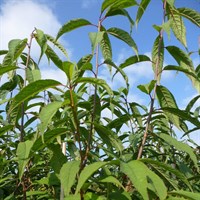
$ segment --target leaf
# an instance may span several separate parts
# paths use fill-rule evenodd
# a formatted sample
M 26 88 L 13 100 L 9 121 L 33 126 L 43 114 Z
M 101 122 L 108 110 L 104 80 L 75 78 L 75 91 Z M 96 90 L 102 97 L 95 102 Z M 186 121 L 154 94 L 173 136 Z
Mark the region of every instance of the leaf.
M 133 20 L 129 14 L 125 9 L 119 8 L 117 9 L 112 10 L 112 9 L 107 12 L 105 16 L 106 17 L 114 16 L 117 15 L 121 15 L 127 17 L 130 23 L 130 34 L 134 25 L 134 21 Z
M 85 167 L 82 171 L 80 175 L 76 189 L 75 195 L 76 194 L 80 191 L 80 190 L 85 182 L 89 179 L 92 174 L 96 172 L 99 168 L 102 168 L 105 164 L 106 166 L 107 162 L 103 162 L 99 161 L 100 162 L 96 162 L 89 165 Z
M 40 121 L 41 119 L 41 124 L 39 124 L 38 130 L 39 129 L 41 134 L 43 134 L 47 128 L 49 124 L 50 123 L 52 118 L 60 107 L 62 106 L 63 102 L 56 101 L 48 104 L 44 107 L 42 109 L 39 115 Z
M 70 82 L 73 78 L 74 70 L 74 64 L 68 61 L 64 61 L 66 62 L 63 62 L 62 66 L 63 70 L 67 76 L 67 77 L 69 80 Z
M 63 199 L 66 200 L 81 200 L 81 198 L 80 194 L 76 195 L 71 195 Z
M 109 199 L 114 200 L 120 200 L 118 199 L 123 200 L 132 200 L 132 199 L 129 193 L 124 191 L 123 192 L 117 191 L 114 192 L 109 194 Z
M 47 40 L 46 36 L 42 30 L 36 29 L 36 34 L 35 36 L 36 40 L 38 43 L 41 49 L 41 52 L 38 63 L 39 63 L 44 53 L 46 52 L 47 48 Z
M 55 41 L 57 40 L 50 35 L 46 34 L 45 35 L 48 41 L 52 42 L 66 57 L 69 61 L 69 57 L 68 54 L 66 50 L 63 46 L 64 45 L 62 45 L 57 41 Z
M 191 187 L 190 183 L 189 182 L 183 173 L 182 173 L 178 170 L 174 168 L 173 168 L 169 165 L 162 162 L 157 161 L 149 158 L 145 159 L 142 159 L 139 161 L 144 162 L 149 164 L 153 164 L 155 167 L 155 165 L 167 171 L 168 172 L 172 173 L 173 174 L 187 185 L 190 190 L 192 190 Z
M 171 24 L 170 23 L 173 32 L 176 38 L 186 47 L 187 47 L 186 36 L 186 29 L 183 21 L 181 16 L 175 13 L 173 13 L 172 15 L 171 13 L 171 18 L 169 19 L 172 19 Z
M 29 160 L 29 156 L 32 145 L 33 145 L 33 141 L 28 140 L 24 142 L 20 142 L 18 145 L 16 153 L 17 154 L 18 162 L 18 167 L 19 179 L 21 179 L 23 175 L 25 168 Z
M 128 81 L 128 77 L 124 71 L 120 68 L 116 66 L 114 62 L 113 62 L 109 59 L 108 59 L 104 61 L 104 63 L 109 65 L 115 68 L 116 69 L 116 73 L 119 72 L 120 72 L 120 73 L 126 82 L 127 88 L 129 87 Z M 113 77 L 114 79 L 114 74 Z
M 0 67 L 0 76 L 3 75 L 3 74 L 13 70 L 15 70 L 19 68 L 16 66 L 9 66 L 7 67 Z
M 96 194 L 91 192 L 87 192 L 84 196 L 84 200 L 106 200 L 104 196 L 103 198 L 102 195 L 100 196 Z
M 58 56 L 49 45 L 47 45 L 47 49 L 45 53 L 48 59 L 50 59 L 58 68 L 62 70 L 62 61 Z
M 200 194 L 198 193 L 191 192 L 179 190 L 180 191 L 173 191 L 168 193 L 170 194 L 183 197 L 188 198 L 191 200 L 196 200 L 200 199 Z
M 150 83 L 143 85 L 138 85 L 137 88 L 141 90 L 143 92 L 149 95 L 152 91 L 153 90 L 156 83 L 156 80 L 152 80 Z
M 186 18 L 199 27 L 200 27 L 200 17 L 199 12 L 196 11 L 192 9 L 188 8 L 179 8 L 175 10 L 179 12 L 176 13 Z
M 137 2 L 134 0 L 104 0 L 104 2 L 102 4 L 101 10 L 101 14 L 108 8 L 110 7 L 110 10 L 114 10 L 120 8 L 126 8 L 132 6 L 137 5 Z
M 153 186 L 154 190 L 154 191 L 161 200 L 163 200 L 166 198 L 167 194 L 167 189 L 164 184 L 162 180 L 154 173 L 150 170 L 149 170 L 147 166 L 140 161 L 138 160 L 134 160 L 127 163 L 122 162 L 120 163 L 120 167 L 121 171 L 127 175 L 130 179 L 133 184 L 140 194 L 142 195 L 143 199 L 147 200 L 149 199 L 148 192 L 148 184 L 150 184 Z M 151 182 L 148 183 L 148 179 L 151 179 Z
M 130 102 L 130 107 L 133 114 L 136 120 L 140 127 L 143 127 L 142 119 L 139 109 L 136 107 L 138 106 L 137 103 L 132 102 L 131 104 Z
M 101 125 L 97 123 L 94 123 L 94 126 L 97 133 L 102 139 L 105 144 L 107 144 L 108 147 L 112 147 L 111 146 L 115 147 L 116 151 L 121 152 L 123 151 L 123 146 L 121 140 L 117 138 L 117 134 L 116 136 L 115 134 L 110 128 L 109 126 L 109 128 L 105 126 Z
M 190 111 L 194 105 L 198 100 L 199 98 L 200 100 L 200 95 L 198 95 L 191 100 L 190 101 L 186 107 L 185 111 L 187 112 L 191 112 Z
M 33 70 L 29 68 L 26 68 L 26 77 L 29 83 L 36 81 L 41 79 L 41 74 L 39 69 L 33 69 Z
M 47 131 L 34 142 L 32 149 L 33 152 L 38 151 L 43 148 L 50 143 L 58 136 L 65 134 L 66 134 L 67 131 L 66 128 L 55 128 L 55 129 Z M 42 138 L 43 136 L 43 140 L 42 142 Z
M 31 83 L 25 87 L 14 97 L 9 109 L 9 112 L 7 113 L 10 113 L 18 106 L 23 102 L 36 94 L 46 89 L 51 87 L 51 88 L 62 84 L 57 81 L 49 79 L 45 79 L 47 80 L 39 80 Z
M 111 28 L 107 30 L 108 33 L 121 40 L 128 44 L 131 48 L 132 47 L 135 52 L 136 55 L 138 55 L 138 51 L 136 43 L 134 41 L 130 35 L 125 31 L 121 29 L 114 27 L 115 28 Z
M 100 46 L 103 57 L 105 60 L 108 59 L 112 60 L 112 49 L 111 45 L 110 40 L 107 33 L 105 31 L 103 35 L 103 36 L 100 42 Z
M 102 31 L 100 32 L 91 32 L 89 33 L 89 37 L 91 42 L 92 50 L 92 54 L 94 54 L 94 51 L 99 43 L 100 43 L 103 38 L 103 36 L 104 32 Z
M 149 57 L 145 55 L 140 55 L 136 56 L 132 56 L 127 59 L 122 63 L 120 64 L 119 68 L 122 69 L 123 69 L 128 66 L 141 62 L 147 61 L 151 61 Z M 118 69 L 113 76 L 113 77 L 118 73 Z
M 154 42 L 152 53 L 152 65 L 155 76 L 159 84 L 161 78 L 162 68 L 163 68 L 164 54 L 164 42 L 162 37 L 161 39 L 159 35 Z
M 156 93 L 159 103 L 161 107 L 162 108 L 166 107 L 171 108 L 178 108 L 177 105 L 177 104 L 173 95 L 172 94 L 166 87 L 162 86 L 157 86 L 156 91 Z M 179 117 L 176 115 L 174 115 L 170 113 L 170 114 L 164 110 L 164 112 L 171 122 L 178 128 L 180 128 L 180 124 Z
M 118 179 L 113 176 L 109 176 L 100 180 L 99 181 L 99 182 L 104 183 L 113 183 L 114 185 L 118 185 L 119 186 L 125 190 L 124 186 L 120 183 Z
M 190 146 L 186 144 L 176 140 L 177 139 L 173 138 L 169 135 L 162 133 L 161 133 L 157 136 L 161 138 L 170 145 L 174 146 L 177 150 L 186 152 L 190 157 L 194 164 L 197 169 L 199 169 L 198 164 L 197 158 L 195 154 Z
M 138 24 L 146 9 L 150 2 L 150 0 L 142 0 L 140 4 L 137 12 L 136 21 L 136 26 Z
M 87 25 L 91 25 L 91 23 L 87 20 L 79 18 L 77 19 L 71 20 L 63 25 L 59 30 L 57 34 L 56 41 L 57 41 L 59 37 L 60 37 L 64 34 L 71 31 L 76 29 Z
M 71 161 L 66 163 L 62 166 L 62 167 L 60 171 L 60 177 L 62 188 L 63 186 L 65 196 L 68 196 L 70 194 L 71 188 L 73 185 L 75 181 L 76 176 L 79 170 L 80 162 L 81 161 Z
M 107 91 L 110 96 L 113 96 L 113 92 L 112 90 L 106 82 L 105 80 L 101 79 L 94 78 L 90 77 L 81 77 L 83 78 L 78 78 L 76 81 L 76 83 L 86 83 L 95 84 L 101 86 Z

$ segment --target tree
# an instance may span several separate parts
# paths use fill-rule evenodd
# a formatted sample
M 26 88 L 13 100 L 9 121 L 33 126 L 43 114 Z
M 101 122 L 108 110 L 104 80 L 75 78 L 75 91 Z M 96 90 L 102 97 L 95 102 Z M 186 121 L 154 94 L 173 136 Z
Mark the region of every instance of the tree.
M 190 52 L 187 48 L 185 27 L 183 19 L 184 17 L 196 26 L 200 27 L 200 14 L 194 10 L 187 8 L 175 8 L 174 1 L 163 0 L 163 15 L 162 24 L 154 26 L 158 34 L 152 48 L 152 58 L 138 53 L 138 48 L 133 38 L 127 31 L 116 27 L 104 27 L 104 21 L 116 15 L 123 15 L 129 20 L 131 27 L 139 23 L 151 0 L 143 0 L 139 3 L 133 0 L 104 0 L 101 6 L 99 20 L 96 25 L 85 19 L 73 19 L 62 25 L 55 39 L 37 28 L 33 31 L 29 40 L 14 39 L 9 42 L 9 51 L 1 50 L 0 55 L 4 56 L 0 69 L 0 75 L 9 74 L 9 79 L 0 86 L 1 96 L 1 120 L 0 137 L 1 141 L 0 166 L 0 193 L 2 199 L 103 199 L 166 199 L 170 200 L 183 199 L 200 199 L 199 162 L 199 147 L 195 143 L 191 146 L 183 141 L 178 141 L 175 137 L 177 128 L 187 135 L 200 128 L 199 115 L 199 107 L 195 111 L 191 110 L 200 96 L 193 97 L 185 109 L 179 109 L 175 98 L 168 88 L 160 84 L 161 76 L 164 70 L 173 70 L 184 73 L 188 77 L 199 93 L 199 65 L 195 67 L 190 54 L 199 52 Z M 151 62 L 155 77 L 147 84 L 139 85 L 137 89 L 146 94 L 150 101 L 150 106 L 144 106 L 134 102 L 129 102 L 127 98 L 129 91 L 129 81 L 124 69 L 139 62 Z M 86 55 L 76 62 L 72 62 L 68 57 L 66 49 L 58 41 L 59 37 L 83 26 L 93 26 L 98 30 L 89 33 L 91 45 L 91 54 Z M 38 64 L 45 55 L 58 68 L 66 74 L 66 85 L 54 80 L 42 80 Z M 114 64 L 112 57 L 112 36 L 121 40 L 133 49 L 134 54 L 119 65 Z M 102 66 L 108 68 L 114 72 L 113 79 L 119 72 L 124 79 L 126 86 L 115 91 L 104 80 L 99 78 L 99 71 Z M 184 48 L 164 45 L 164 32 L 169 34 L 171 30 Z M 32 39 L 41 47 L 41 53 L 37 63 L 31 56 Z M 165 58 L 164 52 L 168 52 L 177 62 L 177 66 L 171 65 L 163 66 Z M 138 11 L 134 21 L 127 8 L 137 5 Z M 65 55 L 65 59 L 60 58 L 52 47 L 52 44 Z M 102 113 L 108 110 L 115 118 L 102 117 Z M 28 46 L 28 53 L 24 50 Z M 20 70 L 25 72 L 22 76 Z M 193 124 L 192 129 L 188 124 Z

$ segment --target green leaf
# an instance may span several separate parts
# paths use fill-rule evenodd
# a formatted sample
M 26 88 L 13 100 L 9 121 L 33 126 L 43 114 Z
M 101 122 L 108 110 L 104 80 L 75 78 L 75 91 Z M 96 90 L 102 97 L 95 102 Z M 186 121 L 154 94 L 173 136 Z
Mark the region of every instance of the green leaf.
M 84 196 L 84 200 L 106 200 L 105 197 L 103 197 L 91 192 L 87 192 Z
M 128 81 L 128 77 L 124 71 L 120 68 L 116 66 L 114 62 L 113 62 L 109 59 L 108 59 L 104 61 L 104 63 L 109 65 L 115 68 L 116 69 L 116 73 L 119 72 L 120 72 L 120 73 L 126 82 L 127 88 L 129 87 Z M 113 77 L 114 79 L 114 74 Z
M 49 79 L 45 79 L 47 80 L 39 80 L 31 83 L 25 87 L 14 97 L 9 109 L 9 113 L 10 113 L 18 106 L 23 102 L 31 97 L 44 90 L 48 88 L 52 88 L 56 86 L 60 85 L 62 84 L 57 81 Z
M 145 55 L 139 55 L 137 56 L 132 56 L 127 59 L 122 63 L 120 64 L 119 69 L 124 69 L 124 68 L 137 63 L 147 61 L 151 61 L 149 57 Z M 117 74 L 119 70 L 117 70 L 113 76 L 113 77 Z
M 118 199 L 123 200 L 132 200 L 132 199 L 129 193 L 124 191 L 123 192 L 117 191 L 114 192 L 109 194 L 109 199 L 114 200 L 120 200 Z
M 29 68 L 27 68 L 26 71 L 26 77 L 29 83 L 36 81 L 41 79 L 41 73 L 39 69 L 33 69 L 33 70 Z
M 45 34 L 46 37 L 48 41 L 52 42 L 66 57 L 69 61 L 69 57 L 68 54 L 66 50 L 63 46 L 64 45 L 62 45 L 57 41 L 56 40 L 56 39 L 51 36 L 47 34 Z
M 45 53 L 48 59 L 52 61 L 58 68 L 62 70 L 62 61 L 59 57 L 53 50 L 49 45 L 47 45 L 47 49 Z
M 200 193 L 197 193 L 185 191 L 179 190 L 180 191 L 175 191 L 169 192 L 169 194 L 183 197 L 188 198 L 191 200 L 196 200 L 200 199 Z
M 161 138 L 170 145 L 174 146 L 177 150 L 183 151 L 187 153 L 190 157 L 194 164 L 197 169 L 199 169 L 198 164 L 197 158 L 195 154 L 190 146 L 186 144 L 176 140 L 177 139 L 173 138 L 169 135 L 162 133 L 161 133 L 157 136 Z
M 5 125 L 7 126 L 0 127 L 0 136 L 1 136 L 10 130 L 15 126 L 11 125 Z
M 41 134 L 43 134 L 47 128 L 49 124 L 50 123 L 52 118 L 60 107 L 62 106 L 63 102 L 60 102 L 56 101 L 48 104 L 44 107 L 42 109 L 39 115 L 39 117 L 41 121 L 41 123 L 38 128 L 39 128 Z
M 78 195 L 71 195 L 63 199 L 66 200 L 81 200 L 81 198 L 80 194 L 76 194 Z
M 110 7 L 110 10 L 114 10 L 120 8 L 125 8 L 130 7 L 138 4 L 137 3 L 135 0 L 104 0 L 104 2 L 102 4 L 101 10 L 101 14 L 108 8 Z
M 121 162 L 120 167 L 121 171 L 127 175 L 130 179 L 133 184 L 140 194 L 142 195 L 143 199 L 147 200 L 149 199 L 148 192 L 148 184 L 151 184 L 154 189 L 155 194 L 162 200 L 163 200 L 166 198 L 167 194 L 167 189 L 164 184 L 162 180 L 154 173 L 150 170 L 149 170 L 147 166 L 140 161 L 138 160 L 134 160 L 127 163 Z M 151 182 L 148 183 L 148 179 L 151 179 Z
M 115 185 L 119 186 L 125 190 L 124 186 L 120 183 L 118 179 L 113 176 L 109 176 L 100 180 L 99 181 L 99 182 L 104 183 L 113 183 Z
M 182 173 L 178 170 L 174 168 L 169 165 L 162 162 L 157 161 L 149 158 L 145 159 L 142 159 L 139 161 L 144 162 L 149 164 L 153 164 L 154 166 L 158 166 L 158 167 L 163 169 L 173 174 L 187 185 L 190 189 L 191 191 L 191 186 L 189 182 L 183 173 Z
M 75 194 L 77 194 L 80 190 L 85 182 L 89 179 L 92 174 L 96 172 L 99 168 L 102 168 L 105 164 L 106 166 L 107 162 L 103 162 L 99 161 L 100 162 L 96 162 L 89 165 L 84 168 L 81 173 L 79 178 Z
M 107 30 L 107 32 L 111 35 L 112 35 L 117 38 L 123 41 L 129 45 L 131 47 L 132 47 L 135 52 L 136 55 L 138 55 L 138 51 L 136 43 L 134 41 L 130 35 L 125 31 L 121 29 L 114 27 Z
M 100 32 L 91 32 L 89 33 L 89 37 L 91 42 L 92 50 L 92 54 L 94 54 L 94 51 L 99 43 L 100 43 L 103 38 L 103 36 L 104 32 L 102 31 Z
M 62 167 L 60 171 L 60 177 L 62 188 L 63 186 L 65 196 L 68 196 L 70 194 L 71 188 L 73 185 L 75 181 L 77 173 L 78 173 L 80 164 L 80 161 L 71 161 L 66 163 L 62 166 Z
M 7 67 L 0 67 L 0 76 L 3 75 L 3 74 L 13 70 L 15 70 L 19 68 L 15 66 L 9 66 Z
M 31 148 L 33 144 L 33 141 L 28 140 L 24 142 L 20 142 L 18 145 L 16 153 L 17 154 L 18 162 L 18 167 L 19 179 L 21 179 L 23 175 L 25 168 L 29 160 L 29 156 Z
M 43 148 L 50 143 L 56 138 L 61 135 L 66 134 L 67 131 L 66 128 L 55 128 L 55 129 L 48 131 L 47 131 L 34 142 L 32 149 L 33 152 L 38 151 Z M 43 140 L 42 142 L 42 138 L 43 136 Z
M 173 95 L 172 94 L 166 87 L 162 86 L 157 86 L 156 91 L 156 93 L 159 103 L 162 109 L 164 107 L 173 108 L 178 108 L 177 105 L 177 104 Z M 164 112 L 171 122 L 178 128 L 180 128 L 180 122 L 179 117 L 170 113 L 164 111 Z
M 91 25 L 91 23 L 87 20 L 79 18 L 77 19 L 71 20 L 63 25 L 59 30 L 57 34 L 56 41 L 57 41 L 59 37 L 60 37 L 64 34 L 71 31 L 76 29 L 87 25 Z
M 150 2 L 150 0 L 142 0 L 140 4 L 137 12 L 136 21 L 136 26 L 138 24 L 146 9 Z
M 162 68 L 163 68 L 164 54 L 164 43 L 163 38 L 160 38 L 160 36 L 158 36 L 155 41 L 153 46 L 152 55 L 152 65 L 155 76 L 159 84 L 161 78 Z
M 137 88 L 141 90 L 143 92 L 149 95 L 152 91 L 153 90 L 156 83 L 156 80 L 152 80 L 150 83 L 143 85 L 138 85 Z
M 76 81 L 76 83 L 86 83 L 95 84 L 101 86 L 107 91 L 110 96 L 113 96 L 113 92 L 112 90 L 106 82 L 105 80 L 101 79 L 94 78 L 90 77 L 81 77 L 83 78 L 78 78 Z
M 190 111 L 194 105 L 198 100 L 199 98 L 200 100 L 200 95 L 198 95 L 191 100 L 190 101 L 186 107 L 185 111 L 187 112 L 191 112 Z
M 67 77 L 69 80 L 70 82 L 73 78 L 74 70 L 74 64 L 68 61 L 64 61 L 66 62 L 63 62 L 62 66 L 63 70 L 67 76 Z
M 142 119 L 139 109 L 137 108 L 138 104 L 133 102 L 131 104 L 130 102 L 130 107 L 133 114 L 136 120 L 140 127 L 143 127 Z
M 171 22 L 170 24 L 173 32 L 176 38 L 186 47 L 187 47 L 186 38 L 186 29 L 183 21 L 181 16 L 174 12 L 170 15 Z
M 35 36 L 36 40 L 38 43 L 41 49 L 41 52 L 38 63 L 39 63 L 44 53 L 46 52 L 47 48 L 47 40 L 46 36 L 42 30 L 36 29 L 36 33 Z
M 130 23 L 130 32 L 131 32 L 134 25 L 134 22 L 130 15 L 129 15 L 128 11 L 124 10 L 126 9 L 119 8 L 117 9 L 112 10 L 112 9 L 107 12 L 105 16 L 106 17 L 114 16 L 119 15 L 121 15 L 127 17 Z
M 111 45 L 110 40 L 107 33 L 105 31 L 103 35 L 103 36 L 100 42 L 100 46 L 102 54 L 105 60 L 108 59 L 112 60 L 112 49 Z
M 191 22 L 195 24 L 199 27 L 200 27 L 200 16 L 199 12 L 196 11 L 192 9 L 188 8 L 179 8 L 175 10 L 179 12 L 176 13 L 186 18 L 191 21 Z

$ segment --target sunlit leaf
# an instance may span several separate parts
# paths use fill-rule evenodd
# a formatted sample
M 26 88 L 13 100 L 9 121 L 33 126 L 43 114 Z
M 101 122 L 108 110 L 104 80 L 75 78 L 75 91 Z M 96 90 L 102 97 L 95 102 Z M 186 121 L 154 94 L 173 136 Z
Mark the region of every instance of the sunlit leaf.
M 100 46 L 102 53 L 103 56 L 105 60 L 108 59 L 112 60 L 112 49 L 111 45 L 110 40 L 107 33 L 105 31 L 103 35 L 103 36 L 100 42 Z
M 64 24 L 59 30 L 57 34 L 56 40 L 64 34 L 71 31 L 84 26 L 91 25 L 91 23 L 87 20 L 79 18 L 80 19 L 77 19 L 71 20 Z
M 181 197 L 182 197 L 192 200 L 196 200 L 200 199 L 200 194 L 198 193 L 191 192 L 180 190 L 179 191 L 175 191 L 169 192 L 169 194 L 174 195 Z
M 92 50 L 92 54 L 94 54 L 94 51 L 99 43 L 100 43 L 103 38 L 104 32 L 102 31 L 100 32 L 91 32 L 89 33 L 89 37 L 91 42 Z
M 138 49 L 136 44 L 131 36 L 125 31 L 121 29 L 115 27 L 113 28 L 109 28 L 107 31 L 109 34 L 123 41 L 129 45 L 131 47 L 132 47 L 135 52 L 136 55 L 138 55 Z

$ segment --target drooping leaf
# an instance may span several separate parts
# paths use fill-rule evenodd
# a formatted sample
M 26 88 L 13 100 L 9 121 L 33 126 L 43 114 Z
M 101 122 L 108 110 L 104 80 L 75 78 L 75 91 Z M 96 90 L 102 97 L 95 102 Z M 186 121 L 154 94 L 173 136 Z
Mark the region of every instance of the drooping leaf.
M 157 136 L 161 138 L 168 143 L 168 144 L 173 146 L 178 150 L 186 152 L 190 157 L 194 164 L 197 169 L 199 169 L 198 164 L 197 158 L 195 154 L 190 146 L 180 141 L 178 141 L 174 138 L 169 135 L 162 133 L 161 133 Z
M 125 190 L 124 186 L 120 183 L 118 179 L 113 176 L 109 176 L 100 180 L 99 181 L 99 182 L 104 183 L 112 183 L 119 186 Z
M 14 97 L 9 109 L 9 113 L 10 113 L 18 106 L 23 102 L 36 94 L 48 88 L 54 87 L 62 84 L 57 81 L 49 79 L 45 79 L 47 80 L 39 80 L 31 83 L 25 87 Z
M 154 71 L 155 77 L 159 84 L 161 78 L 162 68 L 163 68 L 164 54 L 164 43 L 163 38 L 160 38 L 160 36 L 158 36 L 155 41 L 153 46 L 152 55 L 152 66 Z
M 56 41 L 64 34 L 71 31 L 84 26 L 91 25 L 91 23 L 87 20 L 79 18 L 77 19 L 71 20 L 63 25 L 59 30 L 57 34 Z
M 187 112 L 191 112 L 190 111 L 196 102 L 200 99 L 200 95 L 198 95 L 191 100 L 190 101 L 186 107 L 185 111 Z
M 63 186 L 65 196 L 68 196 L 70 194 L 71 188 L 73 185 L 75 181 L 76 176 L 79 170 L 80 162 L 81 161 L 71 161 L 66 163 L 62 166 L 62 167 L 60 171 L 60 177 L 62 188 Z
M 113 28 L 109 28 L 107 31 L 109 34 L 123 41 L 131 47 L 132 47 L 135 52 L 136 55 L 138 55 L 138 49 L 136 44 L 132 37 L 125 31 L 121 29 L 114 27 Z
M 92 54 L 94 54 L 94 51 L 99 43 L 100 43 L 103 38 L 104 32 L 102 31 L 100 32 L 91 32 L 89 33 L 89 37 L 91 42 L 92 50 Z
M 120 8 L 125 8 L 130 7 L 138 4 L 137 3 L 135 0 L 104 0 L 103 4 L 102 2 L 101 13 L 103 13 L 108 7 L 110 10 L 114 10 Z
M 39 117 L 41 121 L 41 123 L 38 128 L 39 128 L 41 134 L 43 134 L 51 121 L 52 118 L 60 107 L 62 106 L 63 102 L 56 101 L 48 104 L 44 107 L 42 109 L 39 115 Z
M 136 120 L 140 127 L 142 127 L 143 126 L 142 119 L 139 109 L 136 107 L 138 106 L 137 103 L 132 102 L 131 104 L 130 102 L 130 107 L 133 114 Z
M 105 80 L 101 79 L 94 78 L 90 77 L 81 77 L 83 78 L 78 78 L 76 81 L 76 83 L 86 83 L 95 84 L 101 86 L 107 91 L 110 96 L 113 96 L 113 92 L 109 86 L 106 82 Z
M 47 40 L 46 36 L 42 30 L 38 29 L 36 29 L 36 33 L 35 36 L 36 40 L 38 43 L 41 49 L 41 52 L 38 63 L 39 63 L 42 57 L 47 49 Z
M 112 49 L 111 45 L 110 40 L 107 33 L 105 31 L 103 35 L 103 36 L 100 42 L 100 46 L 102 54 L 105 60 L 107 59 L 112 60 Z
M 137 12 L 136 21 L 136 26 L 138 24 L 146 9 L 150 2 L 150 0 L 142 0 L 140 4 Z
M 64 61 L 62 65 L 62 68 L 66 75 L 69 81 L 71 81 L 73 79 L 74 69 L 74 64 L 68 61 Z
M 178 108 L 177 105 L 176 101 L 173 95 L 166 87 L 162 86 L 157 86 L 156 91 L 156 93 L 159 103 L 162 109 L 164 107 L 173 108 Z M 164 112 L 171 122 L 175 125 L 176 125 L 177 128 L 180 128 L 180 124 L 179 117 L 176 115 L 170 114 L 172 113 L 168 114 L 170 113 L 164 111 Z
M 4 134 L 8 131 L 12 129 L 13 127 L 13 125 L 5 125 L 7 126 L 0 127 L 0 136 L 2 136 Z
M 50 35 L 46 34 L 45 35 L 48 41 L 52 42 L 66 57 L 69 61 L 69 57 L 67 52 L 63 45 L 61 44 L 57 41 L 55 41 L 57 40 Z
M 29 156 L 31 148 L 33 144 L 33 141 L 28 140 L 24 142 L 20 142 L 18 145 L 16 155 L 17 153 L 18 163 L 18 167 L 19 179 L 21 179 L 23 175 L 25 168 L 29 160 Z
M 171 28 L 176 38 L 186 47 L 187 47 L 186 38 L 186 30 L 182 17 L 178 14 L 176 13 L 178 12 L 174 12 L 174 9 L 170 9 L 170 14 L 169 19 L 171 19 L 171 24 L 170 22 Z
M 103 162 L 99 161 L 100 162 L 96 162 L 89 165 L 84 168 L 80 175 L 76 189 L 75 195 L 76 194 L 80 191 L 80 190 L 84 184 L 90 177 L 93 174 L 100 168 L 107 164 L 107 162 Z
M 148 184 L 150 184 L 153 186 L 155 194 L 159 197 L 159 199 L 163 200 L 166 198 L 167 194 L 167 189 L 164 184 L 162 180 L 154 173 L 150 170 L 149 170 L 147 166 L 140 161 L 138 160 L 134 160 L 127 163 L 122 162 L 120 163 L 120 167 L 121 171 L 127 175 L 130 179 L 134 186 L 142 196 L 144 200 L 145 199 L 148 200 L 149 198 L 148 192 L 147 187 L 148 189 Z M 151 181 L 150 183 L 147 182 L 148 178 L 152 180 Z
M 198 25 L 196 26 L 200 27 L 200 16 L 198 12 L 192 9 L 188 8 L 178 8 L 177 10 L 178 12 L 176 13 L 186 18 L 192 22 L 192 23 Z

